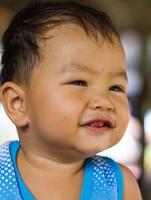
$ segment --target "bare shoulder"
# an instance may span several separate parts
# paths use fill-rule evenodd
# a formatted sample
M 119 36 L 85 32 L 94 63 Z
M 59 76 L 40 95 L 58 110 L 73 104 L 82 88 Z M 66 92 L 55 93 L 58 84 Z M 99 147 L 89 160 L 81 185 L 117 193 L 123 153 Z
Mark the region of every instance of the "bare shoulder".
M 139 187 L 134 176 L 130 170 L 126 167 L 120 164 L 120 166 L 122 170 L 124 177 L 124 196 L 123 200 L 142 200 L 142 199 Z

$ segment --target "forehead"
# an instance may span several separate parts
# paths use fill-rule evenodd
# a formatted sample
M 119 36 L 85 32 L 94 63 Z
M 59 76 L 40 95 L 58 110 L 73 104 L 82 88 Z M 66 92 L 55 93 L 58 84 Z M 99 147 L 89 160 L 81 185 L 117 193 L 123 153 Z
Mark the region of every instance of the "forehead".
M 111 43 L 107 40 L 105 40 L 100 34 L 97 41 L 93 38 L 88 36 L 84 30 L 80 26 L 73 24 L 64 24 L 48 32 L 45 36 L 47 39 L 43 40 L 40 44 L 41 51 L 43 55 L 43 59 L 40 64 L 41 66 L 50 68 L 57 73 L 61 72 L 65 72 L 78 70 L 79 71 L 84 69 L 89 68 L 96 71 L 104 70 L 105 68 L 109 67 L 111 72 L 114 71 L 123 71 L 120 69 L 124 69 L 125 65 L 125 57 L 123 49 L 119 40 L 113 37 L 113 43 Z
M 117 47 L 117 46 L 121 48 L 122 47 L 119 37 L 118 39 L 116 35 L 111 34 L 110 40 L 109 37 L 107 37 L 103 36 L 101 32 L 94 28 L 89 30 L 83 29 L 85 28 L 79 25 L 79 24 L 68 22 L 65 23 L 60 25 L 59 25 L 46 32 L 42 37 L 45 40 L 40 40 L 41 42 L 40 41 L 41 46 L 45 48 L 48 45 L 53 45 L 54 43 L 58 43 L 58 40 L 60 44 L 65 41 L 68 40 L 68 42 L 72 42 L 71 43 L 75 41 L 75 39 L 79 40 L 80 38 L 81 42 L 87 41 L 86 42 L 90 41 L 96 43 L 100 48 L 103 42 L 108 43 L 108 45 L 114 47 L 112 46 Z M 72 40 L 73 38 L 74 40 Z M 52 40 L 49 40 L 50 39 Z

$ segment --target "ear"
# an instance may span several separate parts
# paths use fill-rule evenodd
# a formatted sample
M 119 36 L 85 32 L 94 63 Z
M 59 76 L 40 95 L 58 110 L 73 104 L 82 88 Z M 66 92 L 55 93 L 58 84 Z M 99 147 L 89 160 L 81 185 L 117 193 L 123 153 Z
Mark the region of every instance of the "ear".
M 26 114 L 25 93 L 23 88 L 22 88 L 18 85 L 12 82 L 7 82 L 3 84 L 1 90 L 1 94 L 2 102 L 4 106 L 4 108 L 8 116 L 17 127 L 24 127 L 28 125 L 28 118 Z

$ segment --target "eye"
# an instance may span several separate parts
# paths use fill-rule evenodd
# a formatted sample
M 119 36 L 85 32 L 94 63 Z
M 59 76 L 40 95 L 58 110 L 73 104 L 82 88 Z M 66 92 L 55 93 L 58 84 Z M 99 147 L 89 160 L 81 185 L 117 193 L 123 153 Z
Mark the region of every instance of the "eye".
M 86 83 L 88 82 L 84 80 L 73 80 L 75 81 L 71 81 L 70 84 L 80 86 L 84 86 L 85 88 L 88 84 Z
M 121 92 L 125 93 L 125 89 L 123 87 L 116 85 L 112 86 L 109 88 L 109 90 L 117 92 Z

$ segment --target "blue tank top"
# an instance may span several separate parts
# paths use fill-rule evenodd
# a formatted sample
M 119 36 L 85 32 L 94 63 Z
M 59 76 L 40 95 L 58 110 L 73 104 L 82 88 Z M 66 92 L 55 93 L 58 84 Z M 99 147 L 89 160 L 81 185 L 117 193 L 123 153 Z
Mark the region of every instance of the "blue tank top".
M 106 157 L 97 156 L 93 156 L 85 160 L 84 173 L 83 183 L 80 196 L 80 200 L 122 200 L 123 190 L 123 178 L 121 170 L 118 164 L 111 159 Z M 20 147 L 20 141 L 14 141 L 12 142 L 8 142 L 4 144 L 0 145 L 0 200 L 35 200 L 35 198 L 25 184 L 22 178 L 19 173 L 16 162 L 17 154 Z

